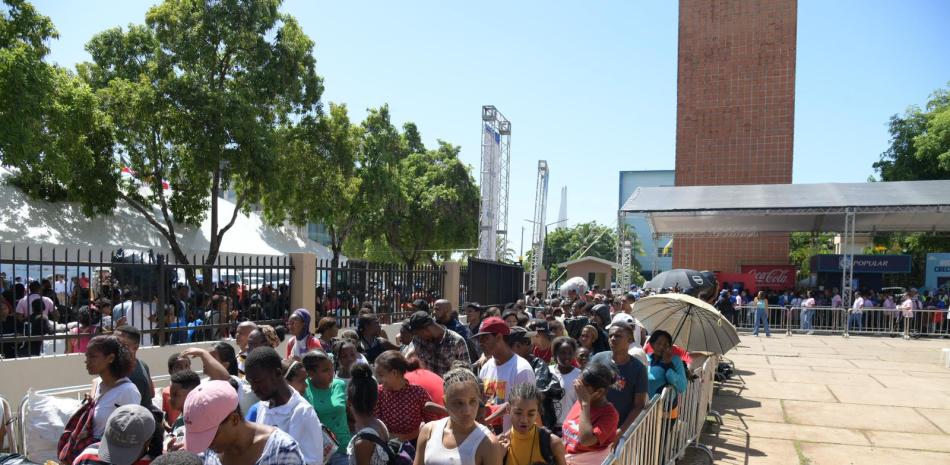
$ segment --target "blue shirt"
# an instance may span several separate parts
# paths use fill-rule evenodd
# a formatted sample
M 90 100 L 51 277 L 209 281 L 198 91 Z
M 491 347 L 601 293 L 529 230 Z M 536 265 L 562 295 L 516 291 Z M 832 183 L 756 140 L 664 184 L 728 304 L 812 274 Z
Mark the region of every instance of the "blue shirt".
M 654 358 L 652 354 L 647 354 L 648 366 L 648 395 L 652 397 L 659 394 L 663 387 L 668 384 L 672 385 L 678 393 L 684 393 L 687 387 L 687 381 L 683 362 L 679 356 L 673 354 L 671 366 L 665 365 L 660 358 Z

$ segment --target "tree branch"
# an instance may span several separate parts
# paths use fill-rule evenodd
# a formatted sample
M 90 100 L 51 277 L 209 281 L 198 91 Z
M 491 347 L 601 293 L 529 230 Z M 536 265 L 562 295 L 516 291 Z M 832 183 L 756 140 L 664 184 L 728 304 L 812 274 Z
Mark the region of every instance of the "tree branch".
M 235 223 L 239 212 L 243 206 L 245 199 L 245 194 L 242 193 L 237 197 L 231 219 L 229 221 L 217 234 L 217 240 L 219 248 L 224 235 Z

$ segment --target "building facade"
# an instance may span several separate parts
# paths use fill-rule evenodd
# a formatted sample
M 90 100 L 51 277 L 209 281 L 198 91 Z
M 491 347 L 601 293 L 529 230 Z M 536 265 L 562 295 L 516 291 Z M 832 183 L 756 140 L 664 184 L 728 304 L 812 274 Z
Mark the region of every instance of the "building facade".
M 636 234 L 640 249 L 633 254 L 633 258 L 639 263 L 642 276 L 647 280 L 651 279 L 654 274 L 671 269 L 673 264 L 673 248 L 671 243 L 672 237 L 668 235 L 654 237 L 650 226 L 644 214 L 630 214 L 624 215 L 624 221 Z M 644 171 L 621 171 L 619 175 L 619 187 L 618 210 L 622 206 L 638 187 L 659 187 L 674 186 L 675 170 L 646 170 Z
M 679 186 L 790 183 L 792 179 L 797 17 L 797 0 L 680 0 L 675 184 Z M 674 241 L 673 267 L 736 272 L 741 264 L 782 264 L 788 262 L 788 235 L 739 238 L 678 237 Z

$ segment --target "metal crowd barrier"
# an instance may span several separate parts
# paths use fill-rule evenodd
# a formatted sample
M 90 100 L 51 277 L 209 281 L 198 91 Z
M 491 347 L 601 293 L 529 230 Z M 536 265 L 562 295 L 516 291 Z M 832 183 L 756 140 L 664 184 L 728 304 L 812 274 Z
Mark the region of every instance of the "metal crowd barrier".
M 912 317 L 904 317 L 900 309 L 889 309 L 877 307 L 864 307 L 859 314 L 848 308 L 818 307 L 808 308 L 769 306 L 768 321 L 771 331 L 790 334 L 812 332 L 827 334 L 840 334 L 846 336 L 853 334 L 912 337 L 950 337 L 950 319 L 946 310 L 934 309 L 914 310 Z M 754 329 L 754 319 L 755 307 L 745 306 L 737 309 L 731 320 L 737 329 L 750 330 Z M 810 320 L 811 326 L 807 324 Z
M 0 429 L 6 428 L 6 432 L 2 441 L 0 441 L 0 451 L 3 451 L 6 446 L 7 452 L 14 453 L 19 453 L 19 445 L 20 443 L 18 433 L 20 432 L 16 426 L 17 415 L 11 408 L 10 403 L 0 395 Z
M 704 451 L 712 460 L 713 456 L 711 451 L 699 441 L 707 417 L 711 415 L 719 419 L 719 414 L 710 408 L 714 390 L 715 375 L 719 362 L 719 356 L 713 355 L 706 360 L 701 368 L 692 373 L 696 376 L 689 381 L 685 392 L 679 395 L 670 385 L 663 389 L 659 395 L 653 397 L 631 426 L 620 437 L 613 452 L 604 460 L 603 465 L 673 465 L 678 459 L 683 457 L 688 448 L 693 447 Z M 670 417 L 674 398 L 676 400 L 678 415 L 675 419 Z

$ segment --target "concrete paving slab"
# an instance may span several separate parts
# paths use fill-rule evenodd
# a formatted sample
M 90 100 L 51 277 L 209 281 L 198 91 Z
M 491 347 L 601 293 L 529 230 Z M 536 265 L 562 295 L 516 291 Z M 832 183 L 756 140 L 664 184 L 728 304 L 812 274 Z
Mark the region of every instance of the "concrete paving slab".
M 850 360 L 827 358 L 805 357 L 768 357 L 771 367 L 796 366 L 822 367 L 835 368 L 853 368 L 857 366 Z
M 766 382 L 758 382 L 747 385 L 745 390 L 738 390 L 734 389 L 724 390 L 724 394 L 729 392 L 738 395 L 760 398 L 783 399 L 801 400 L 821 402 L 835 402 L 837 401 L 824 385 L 818 384 L 792 383 Z
M 776 422 L 785 422 L 785 417 L 780 400 L 775 399 L 753 398 L 744 396 L 740 397 L 734 396 L 718 396 L 714 401 L 714 407 L 722 414 L 727 414 L 741 417 L 745 420 L 750 420 Z
M 917 434 L 909 433 L 889 432 L 867 431 L 865 433 L 872 445 L 880 447 L 931 451 L 942 452 L 950 452 L 950 441 L 946 435 L 940 434 Z
M 950 435 L 950 410 L 924 409 L 916 409 L 918 413 L 919 413 L 938 427 L 946 434 Z
M 946 392 L 950 393 L 950 380 L 940 377 L 929 377 L 923 372 L 921 376 L 915 377 L 904 375 L 869 375 L 888 388 L 894 388 L 903 390 L 909 393 Z
M 913 407 L 926 408 L 950 409 L 950 396 L 936 391 L 922 395 L 910 393 L 906 390 L 901 389 L 874 387 L 869 385 L 864 387 L 846 386 L 828 386 L 840 402 L 844 403 L 883 406 Z
M 890 369 L 896 371 L 902 371 L 909 370 L 921 372 L 934 372 L 943 373 L 948 369 L 935 363 L 910 363 L 883 361 L 859 360 L 853 360 L 854 365 L 861 368 L 884 370 Z
M 816 442 L 823 442 L 867 446 L 871 444 L 867 437 L 860 431 L 838 428 L 818 426 L 809 426 L 770 422 L 745 421 L 749 436 L 776 439 L 783 439 Z
M 906 432 L 915 433 L 936 434 L 941 432 L 933 423 L 911 408 L 837 403 L 828 403 L 787 400 L 783 402 L 787 420 L 794 424 L 835 427 L 853 429 Z
M 870 376 L 863 374 L 830 373 L 811 370 L 799 370 L 780 368 L 774 368 L 772 373 L 776 381 L 782 383 L 801 383 L 856 386 L 865 386 L 878 384 Z
M 950 463 L 950 454 L 878 447 L 865 447 L 846 445 L 839 445 L 819 443 L 803 443 L 799 444 L 803 455 L 811 465 L 844 465 L 848 464 L 875 465 L 911 464 L 916 465 L 945 465 Z

